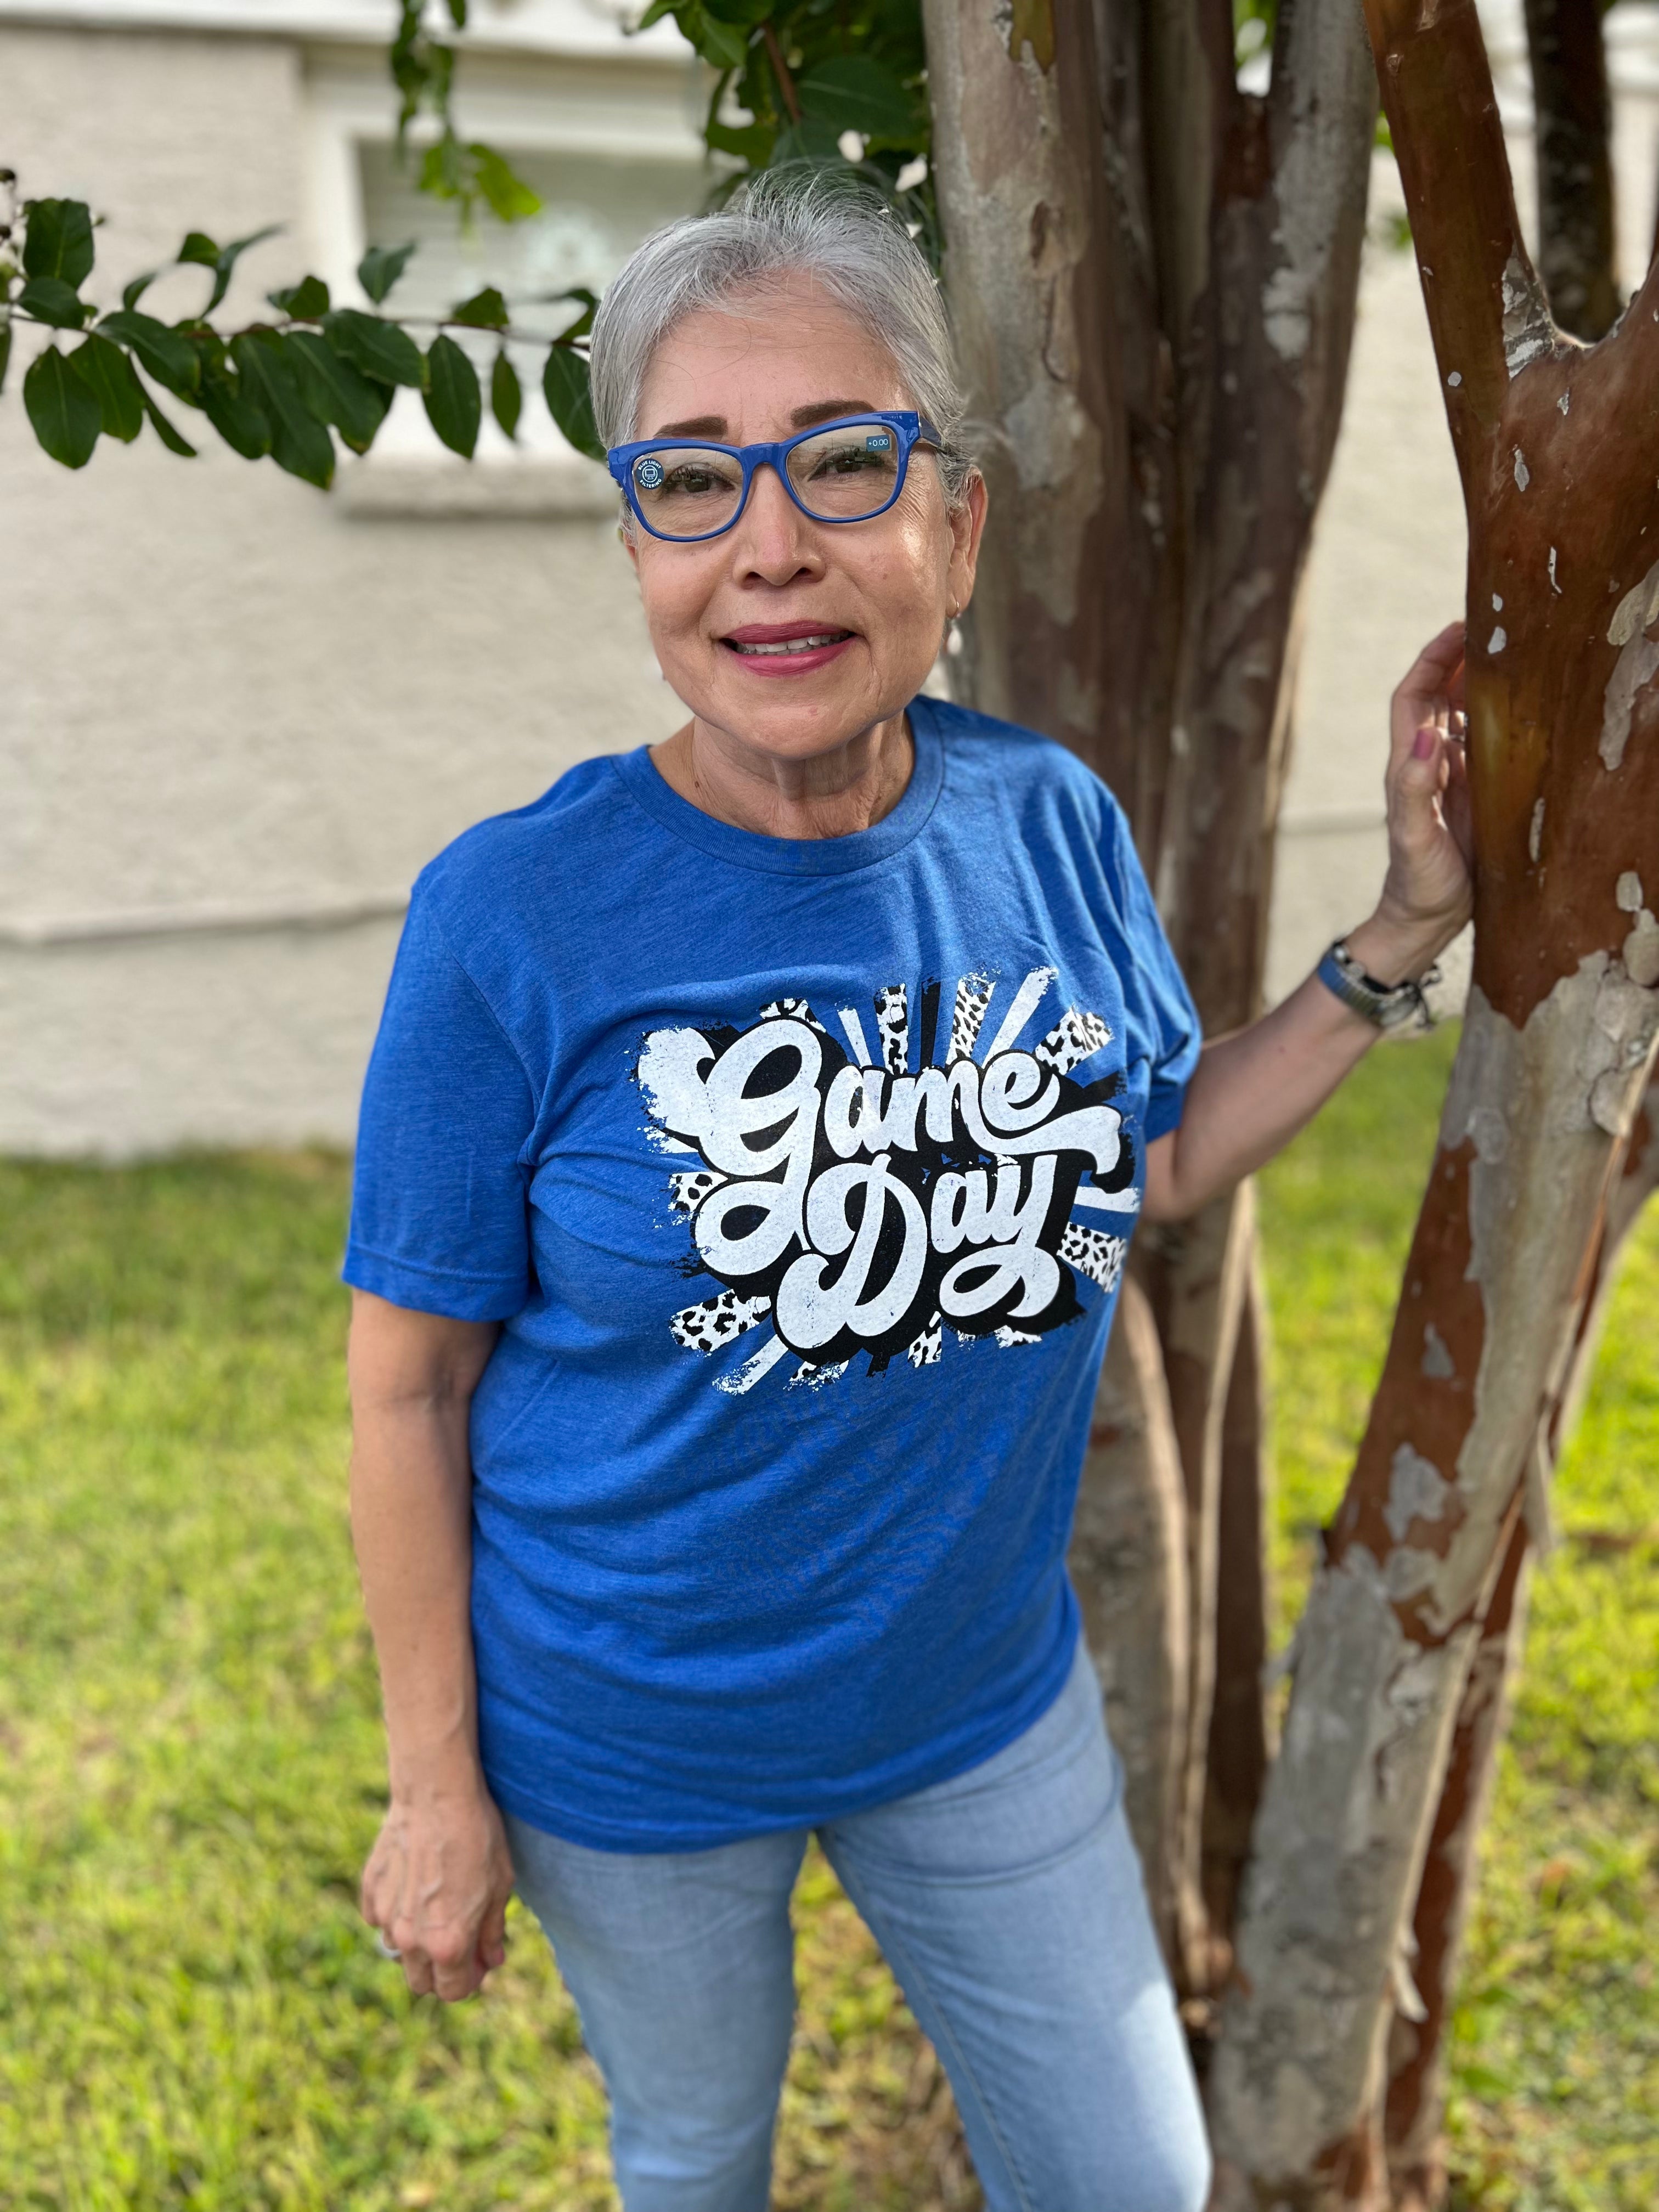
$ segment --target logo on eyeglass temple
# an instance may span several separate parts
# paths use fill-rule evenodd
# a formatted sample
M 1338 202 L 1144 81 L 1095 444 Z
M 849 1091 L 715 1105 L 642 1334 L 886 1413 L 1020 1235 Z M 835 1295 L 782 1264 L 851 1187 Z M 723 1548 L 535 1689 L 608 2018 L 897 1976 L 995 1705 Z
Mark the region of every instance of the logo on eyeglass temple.
M 647 456 L 641 459 L 636 465 L 635 471 L 636 483 L 647 489 L 654 489 L 663 483 L 665 472 L 661 464 L 654 457 Z
M 866 436 L 866 451 L 884 451 L 889 449 L 892 443 L 891 433 L 884 432 Z

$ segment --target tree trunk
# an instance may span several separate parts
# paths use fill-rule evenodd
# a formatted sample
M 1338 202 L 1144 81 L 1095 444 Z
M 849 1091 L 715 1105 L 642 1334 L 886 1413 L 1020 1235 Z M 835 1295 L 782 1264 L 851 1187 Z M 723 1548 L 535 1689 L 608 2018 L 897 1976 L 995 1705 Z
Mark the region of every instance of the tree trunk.
M 1385 1367 L 1357 1465 L 1303 1625 L 1285 1741 L 1263 1798 L 1212 2093 L 1224 2202 L 1306 2208 L 1387 2203 L 1382 2114 L 1389 2025 L 1463 1697 L 1529 1468 L 1546 1473 L 1610 1185 L 1647 1078 L 1659 1016 L 1659 931 L 1645 888 L 1659 885 L 1659 642 L 1649 635 L 1658 613 L 1659 280 L 1653 276 L 1617 331 L 1588 351 L 1557 334 L 1521 240 L 1474 0 L 1366 0 L 1469 515 L 1469 760 L 1476 842 L 1476 940 L 1470 1005 Z
M 1231 1562 L 1266 1560 L 1271 1504 L 1266 1441 L 1267 1313 L 1258 1273 L 1251 1267 L 1222 1426 L 1214 1694 L 1208 1747 L 1207 1790 L 1201 1821 L 1202 1887 L 1210 1926 L 1220 1942 L 1235 1926 L 1237 1894 L 1249 1855 L 1252 1826 L 1274 1748 L 1262 1686 L 1269 1641 L 1271 1590 L 1266 1571 L 1234 1573 Z
M 947 284 L 983 438 L 994 514 L 961 675 L 973 703 L 1057 736 L 1090 760 L 1122 800 L 1207 1028 L 1226 1030 L 1260 1011 L 1275 823 L 1287 754 L 1297 600 L 1312 520 L 1335 441 L 1352 331 L 1376 94 L 1362 30 L 1352 9 L 1279 0 L 1271 94 L 1258 100 L 1237 88 L 1231 0 L 1097 0 L 1092 9 L 1042 0 L 924 0 Z M 1255 1275 L 1246 1200 L 1225 1200 L 1136 1262 L 1158 1316 L 1185 1488 L 1188 1684 L 1176 1864 L 1167 1878 L 1179 1976 L 1189 1994 L 1212 1987 L 1228 1931 L 1204 1925 L 1202 1866 L 1206 1802 L 1248 1826 L 1255 1754 L 1232 1762 L 1220 1797 L 1206 1777 L 1218 1698 L 1232 1716 L 1262 1694 L 1245 1621 L 1266 1616 L 1258 1557 L 1228 1554 L 1228 1575 L 1257 1585 L 1218 1601 L 1217 1563 L 1229 1392 Z M 1109 1553 L 1077 1554 L 1073 1565 L 1087 1611 L 1115 1618 Z M 1161 1753 L 1138 1787 L 1154 1799 L 1166 1783 Z M 1158 1486 L 1145 1468 L 1122 1477 L 1142 1497 Z M 1259 1439 L 1246 1439 L 1234 1464 L 1259 1463 Z M 1244 1722 L 1246 1745 L 1264 1736 L 1261 1714 Z M 1249 1411 L 1243 1383 L 1234 1431 Z
M 1384 2120 L 1388 2157 L 1398 2212 L 1434 2212 L 1444 2199 L 1446 2178 L 1441 2136 L 1445 2080 L 1444 2031 L 1473 1900 L 1476 1851 L 1524 1638 L 1526 1577 L 1531 1547 L 1551 1549 L 1547 1492 L 1538 1480 L 1526 1486 L 1468 1678 L 1415 1910 L 1411 1954 L 1415 1988 L 1396 2008 Z M 1577 1423 L 1622 1243 L 1659 1178 L 1659 1093 L 1652 1083 L 1635 1120 L 1621 1172 L 1607 1199 L 1589 1293 L 1581 1306 L 1551 1449 L 1555 1457 Z
M 1444 2198 L 1446 2179 L 1442 2133 L 1445 2072 L 1445 2031 L 1474 1890 L 1474 1862 L 1523 1641 L 1528 1537 L 1526 1516 L 1515 1509 L 1503 1562 L 1463 1687 L 1437 1811 L 1426 1851 L 1411 1937 L 1396 1984 L 1384 2122 L 1387 2156 L 1397 2212 L 1434 2212 Z
M 1601 21 L 1604 0 L 1526 0 L 1525 18 L 1534 91 L 1540 233 L 1539 270 L 1558 328 L 1585 340 L 1600 339 L 1615 323 L 1621 306 L 1617 279 L 1614 185 L 1610 150 L 1611 109 Z
M 1126 1808 L 1146 1874 L 1149 1900 L 1166 1956 L 1176 1956 L 1198 1919 L 1197 1899 L 1180 1887 L 1189 1878 L 1177 1849 L 1187 1735 L 1188 1647 L 1185 1512 L 1182 1469 L 1156 1325 L 1144 1291 L 1131 1277 L 1124 1282 L 1097 1394 L 1069 1561 L 1084 1613 L 1085 1636 L 1101 1682 L 1111 1735 L 1124 1764 Z

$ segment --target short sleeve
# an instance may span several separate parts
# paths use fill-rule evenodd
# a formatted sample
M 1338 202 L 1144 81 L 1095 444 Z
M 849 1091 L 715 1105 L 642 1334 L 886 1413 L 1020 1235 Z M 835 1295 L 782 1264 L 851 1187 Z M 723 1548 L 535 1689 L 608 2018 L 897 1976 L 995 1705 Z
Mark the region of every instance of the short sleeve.
M 1202 1047 L 1201 1022 L 1165 934 L 1123 812 L 1115 800 L 1109 800 L 1104 861 L 1116 887 L 1126 939 L 1125 996 L 1137 1034 L 1130 1040 L 1132 1050 L 1144 1054 L 1148 1064 L 1148 1103 L 1144 1127 L 1145 1142 L 1153 1143 L 1176 1127 L 1182 1119 L 1185 1094 Z
M 343 1274 L 345 1282 L 402 1306 L 473 1321 L 505 1320 L 521 1310 L 532 1293 L 526 1174 L 520 1162 L 534 1120 L 535 1101 L 524 1066 L 483 994 L 453 953 L 418 885 L 402 936 L 365 1084 L 356 1158 L 350 1231 Z

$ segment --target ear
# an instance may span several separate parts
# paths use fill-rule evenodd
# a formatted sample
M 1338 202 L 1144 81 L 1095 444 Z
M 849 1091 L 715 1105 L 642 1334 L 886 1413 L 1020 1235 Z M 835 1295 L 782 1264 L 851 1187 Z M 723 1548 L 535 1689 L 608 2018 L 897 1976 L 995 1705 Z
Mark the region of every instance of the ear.
M 959 504 L 949 512 L 949 520 L 953 539 L 948 574 L 949 592 L 959 612 L 966 609 L 973 594 L 978 556 L 988 513 L 988 495 L 983 477 L 975 470 L 970 476 Z
M 639 553 L 636 536 L 630 526 L 633 519 L 624 500 L 617 526 L 617 535 L 634 569 L 637 582 L 639 562 Z

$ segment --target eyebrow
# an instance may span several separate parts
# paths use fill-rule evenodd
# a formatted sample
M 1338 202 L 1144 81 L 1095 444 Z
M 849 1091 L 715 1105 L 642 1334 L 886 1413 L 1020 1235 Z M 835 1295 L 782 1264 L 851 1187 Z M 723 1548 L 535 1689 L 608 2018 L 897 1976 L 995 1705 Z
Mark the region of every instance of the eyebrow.
M 797 429 L 845 416 L 878 412 L 862 399 L 835 398 L 804 405 L 791 411 L 789 422 Z M 710 415 L 664 424 L 652 435 L 657 438 L 709 438 L 721 442 L 728 427 L 726 417 Z

